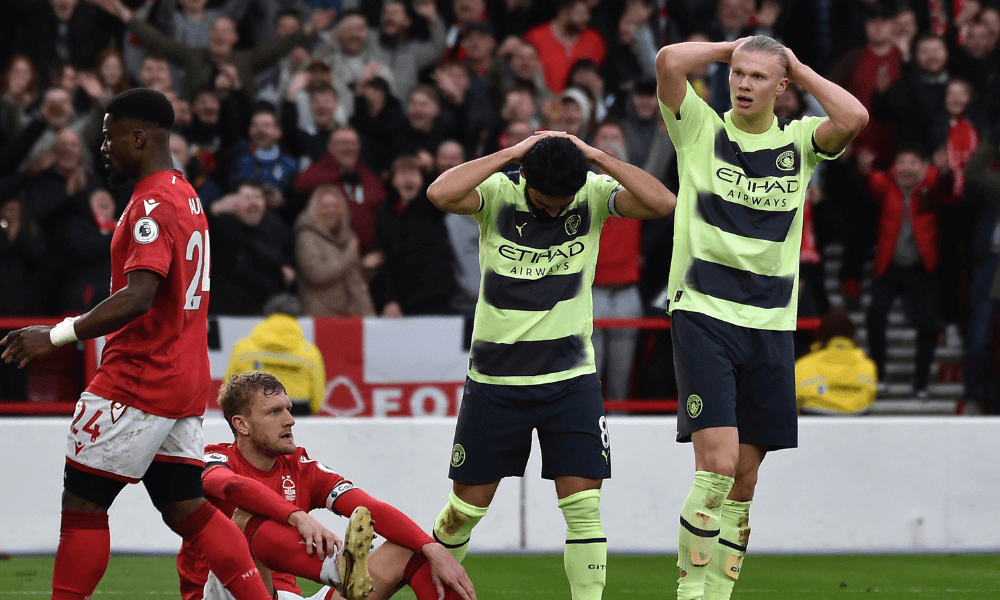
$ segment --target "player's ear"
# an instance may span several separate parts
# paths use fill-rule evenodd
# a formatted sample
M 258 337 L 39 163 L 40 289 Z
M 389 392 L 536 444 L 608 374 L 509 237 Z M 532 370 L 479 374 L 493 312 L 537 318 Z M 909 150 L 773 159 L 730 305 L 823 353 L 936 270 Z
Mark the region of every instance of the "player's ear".
M 244 416 L 238 414 L 233 416 L 231 421 L 233 427 L 239 435 L 243 435 L 245 436 L 249 435 L 249 430 L 247 422 Z
M 145 145 L 147 140 L 147 132 L 142 129 L 134 129 L 132 136 L 133 145 L 134 149 L 138 150 L 142 149 Z

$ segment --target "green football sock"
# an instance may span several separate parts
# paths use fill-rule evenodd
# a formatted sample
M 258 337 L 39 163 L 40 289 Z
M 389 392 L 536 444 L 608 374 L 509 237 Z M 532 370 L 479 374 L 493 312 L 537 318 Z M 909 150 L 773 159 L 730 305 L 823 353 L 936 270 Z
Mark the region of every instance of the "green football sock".
M 704 600 L 729 600 L 735 583 L 739 576 L 746 552 L 750 531 L 748 520 L 750 501 L 740 502 L 726 500 L 723 506 L 721 518 L 721 532 L 717 543 L 713 551 L 713 557 L 706 574 Z
M 600 498 L 600 489 L 593 489 L 580 492 L 561 499 L 558 504 L 564 515 L 567 525 L 567 533 L 564 554 L 564 565 L 570 586 L 572 600 L 600 600 L 606 581 L 607 549 L 607 541 L 602 528 L 599 506 Z
M 706 574 L 713 555 L 713 550 L 720 533 L 720 522 L 724 503 L 734 482 L 733 478 L 705 471 L 696 471 L 692 488 L 682 508 L 680 518 L 678 564 L 680 575 L 678 582 L 678 600 L 695 600 L 702 599 L 705 593 Z
M 487 512 L 488 507 L 484 508 L 474 506 L 463 501 L 452 492 L 449 496 L 449 502 L 439 515 L 435 524 L 433 534 L 434 538 L 446 548 L 458 562 L 462 562 L 467 553 L 472 530 Z

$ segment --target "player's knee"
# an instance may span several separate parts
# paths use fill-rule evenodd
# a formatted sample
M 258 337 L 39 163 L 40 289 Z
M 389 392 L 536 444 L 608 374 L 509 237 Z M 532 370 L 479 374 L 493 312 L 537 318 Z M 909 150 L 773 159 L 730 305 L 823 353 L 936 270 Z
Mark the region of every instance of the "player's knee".
M 575 534 L 585 537 L 592 537 L 599 534 L 601 530 L 600 501 L 600 490 L 592 489 L 573 494 L 560 500 L 558 506 L 562 511 L 567 524 L 568 537 L 573 538 Z

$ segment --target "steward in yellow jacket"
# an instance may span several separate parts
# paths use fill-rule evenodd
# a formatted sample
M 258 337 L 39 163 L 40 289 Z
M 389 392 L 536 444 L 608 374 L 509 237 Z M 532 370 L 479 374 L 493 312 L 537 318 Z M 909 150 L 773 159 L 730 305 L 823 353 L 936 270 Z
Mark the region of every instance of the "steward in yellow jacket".
M 877 374 L 874 362 L 848 338 L 838 336 L 830 339 L 826 344 L 818 343 L 813 344 L 812 351 L 798 360 L 795 365 L 797 403 L 801 413 L 812 414 L 863 414 L 869 411 L 877 396 Z
M 323 358 L 318 348 L 304 337 L 302 330 L 295 317 L 291 313 L 298 313 L 294 307 L 300 306 L 297 299 L 289 295 L 276 297 L 284 300 L 271 310 L 272 300 L 265 308 L 266 319 L 254 328 L 250 336 L 239 341 L 234 345 L 226 374 L 226 380 L 234 373 L 251 370 L 257 370 L 271 373 L 283 384 L 292 403 L 292 413 L 297 416 L 320 412 L 325 396 L 326 380 Z

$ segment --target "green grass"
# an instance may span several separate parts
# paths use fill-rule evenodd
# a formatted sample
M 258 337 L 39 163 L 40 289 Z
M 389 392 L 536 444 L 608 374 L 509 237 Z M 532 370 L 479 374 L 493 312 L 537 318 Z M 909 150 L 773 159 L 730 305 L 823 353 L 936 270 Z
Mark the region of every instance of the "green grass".
M 747 558 L 741 578 L 733 596 L 734 600 L 797 600 L 854 599 L 861 595 L 879 600 L 900 599 L 948 599 L 979 600 L 1000 599 L 1000 555 L 943 554 L 939 555 L 752 555 Z M 510 598 L 569 600 L 569 592 L 563 571 L 561 555 L 526 555 L 470 555 L 464 563 L 475 584 L 479 599 Z M 94 598 L 179 598 L 174 560 L 173 556 L 114 556 Z M 609 557 L 608 582 L 604 597 L 610 599 L 646 598 L 667 599 L 675 597 L 676 575 L 673 557 L 662 555 L 613 555 Z M 0 600 L 47 597 L 53 561 L 52 557 L 17 557 L 0 561 Z M 413 598 L 412 592 L 405 587 L 396 598 Z M 311 594 L 318 586 L 307 582 L 303 590 Z

